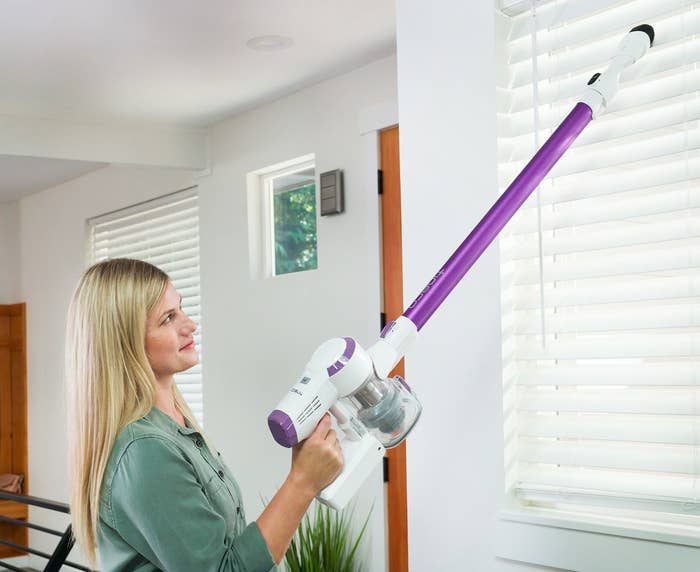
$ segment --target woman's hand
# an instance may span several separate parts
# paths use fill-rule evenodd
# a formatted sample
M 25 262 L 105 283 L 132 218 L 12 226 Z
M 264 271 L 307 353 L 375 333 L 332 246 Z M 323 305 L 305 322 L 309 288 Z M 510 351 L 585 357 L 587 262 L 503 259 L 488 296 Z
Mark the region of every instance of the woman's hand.
M 341 471 L 343 466 L 343 459 L 341 447 L 335 431 L 331 429 L 331 419 L 329 414 L 325 414 L 312 434 L 306 439 L 294 447 L 292 451 L 292 464 L 289 477 L 313 496 L 315 496 L 335 479 Z
M 285 482 L 270 502 L 257 521 L 260 530 L 276 563 L 280 563 L 300 522 L 313 499 L 320 491 L 334 480 L 343 468 L 343 455 L 335 431 L 331 430 L 331 419 L 327 413 L 321 420 L 312 434 L 305 440 L 293 448 L 291 469 Z

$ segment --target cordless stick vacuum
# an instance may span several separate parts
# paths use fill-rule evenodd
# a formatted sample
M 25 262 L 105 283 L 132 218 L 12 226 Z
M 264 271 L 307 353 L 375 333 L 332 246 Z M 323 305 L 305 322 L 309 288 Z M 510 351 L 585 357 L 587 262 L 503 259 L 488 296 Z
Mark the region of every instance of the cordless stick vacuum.
M 606 71 L 591 78 L 579 102 L 498 200 L 402 315 L 384 327 L 377 342 L 365 351 L 353 337 L 333 338 L 323 343 L 312 355 L 301 377 L 267 418 L 274 440 L 286 447 L 292 447 L 309 436 L 325 413 L 330 412 L 337 422 L 344 460 L 344 468 L 340 475 L 317 496 L 318 500 L 336 509 L 342 509 L 382 459 L 386 449 L 400 444 L 415 425 L 421 413 L 421 406 L 415 394 L 401 377 L 388 378 L 389 373 L 410 348 L 418 333 L 445 299 L 592 119 L 606 108 L 618 89 L 620 74 L 646 53 L 654 39 L 654 29 L 648 25 L 641 25 L 630 31 L 621 42 Z

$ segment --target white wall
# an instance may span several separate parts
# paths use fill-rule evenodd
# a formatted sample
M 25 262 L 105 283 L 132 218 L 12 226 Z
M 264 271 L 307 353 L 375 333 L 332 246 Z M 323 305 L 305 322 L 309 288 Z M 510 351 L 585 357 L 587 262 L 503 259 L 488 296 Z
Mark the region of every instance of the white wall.
M 461 570 L 497 572 L 530 570 L 535 564 L 588 572 L 697 571 L 700 550 L 686 546 L 560 528 L 553 524 L 538 525 L 500 520 L 499 514 L 504 498 L 502 421 L 499 257 L 496 245 L 491 246 L 422 331 L 422 337 L 406 361 L 407 381 L 417 390 L 424 407 L 423 417 L 407 443 L 410 571 Z M 397 5 L 398 88 L 401 143 L 404 289 L 408 304 L 496 200 L 496 84 L 495 45 L 505 40 L 502 26 L 497 26 L 492 2 L 401 0 Z
M 20 302 L 19 295 L 19 286 L 20 282 L 19 275 L 19 205 L 17 201 L 0 203 L 0 304 L 10 304 Z
M 203 297 L 206 389 L 204 403 L 207 429 L 232 463 L 252 517 L 261 509 L 259 494 L 269 497 L 282 482 L 289 467 L 289 453 L 271 441 L 265 418 L 294 382 L 314 349 L 326 338 L 349 335 L 366 344 L 377 337 L 379 325 L 378 199 L 376 186 L 377 136 L 372 130 L 365 135 L 367 112 L 386 103 L 396 106 L 396 59 L 391 57 L 232 119 L 216 127 L 211 134 L 213 174 L 200 182 Z M 319 270 L 266 279 L 249 278 L 246 178 L 249 172 L 314 152 L 317 173 L 341 167 L 344 171 L 346 213 L 338 216 L 318 218 Z M 366 546 L 373 572 L 384 570 L 383 503 L 379 467 L 358 513 L 363 514 L 376 496 L 371 541 Z
M 239 480 L 250 520 L 261 512 L 260 494 L 270 499 L 289 469 L 289 452 L 274 443 L 267 428 L 266 416 L 288 389 L 317 345 L 330 336 L 351 335 L 366 343 L 377 336 L 379 325 L 378 198 L 376 192 L 377 145 L 375 129 L 396 121 L 396 59 L 391 57 L 299 92 L 218 125 L 211 132 L 212 174 L 195 180 L 200 189 L 200 207 L 204 405 L 205 427 Z M 28 303 L 28 353 L 30 494 L 65 501 L 68 497 L 65 427 L 62 386 L 64 328 L 66 307 L 85 262 L 85 219 L 193 184 L 193 175 L 183 171 L 120 167 L 109 167 L 21 201 L 22 298 Z M 315 153 L 317 172 L 337 168 L 345 169 L 346 212 L 340 216 L 319 218 L 319 270 L 265 280 L 252 280 L 249 274 L 246 173 L 308 153 Z M 358 511 L 361 515 L 375 501 L 370 541 L 364 547 L 372 572 L 385 569 L 382 487 L 379 469 L 364 492 Z M 31 513 L 40 522 L 65 524 L 66 520 L 38 510 Z M 33 533 L 29 543 L 39 548 L 47 546 L 43 535 Z
M 407 443 L 410 570 L 417 572 L 432 570 L 498 570 L 490 544 L 498 498 L 503 488 L 500 383 L 500 324 L 498 258 L 495 249 L 489 249 L 422 331 L 417 344 L 406 360 L 407 379 L 423 401 L 423 417 Z M 490 206 L 496 191 L 496 130 L 493 9 L 490 2 L 425 2 L 412 0 L 397 2 L 397 32 L 404 266 L 404 291 L 408 305 Z

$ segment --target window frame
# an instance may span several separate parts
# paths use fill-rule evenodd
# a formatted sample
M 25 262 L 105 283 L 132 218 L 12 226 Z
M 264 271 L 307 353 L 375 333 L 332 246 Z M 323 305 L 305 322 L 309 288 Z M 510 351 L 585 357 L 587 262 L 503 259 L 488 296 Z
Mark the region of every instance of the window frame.
M 635 517 L 636 510 L 629 508 L 627 516 L 621 512 L 604 515 L 601 511 L 583 506 L 576 510 L 567 510 L 529 506 L 515 497 L 508 482 L 503 497 L 503 505 L 499 513 L 499 529 L 501 523 L 530 525 L 543 532 L 542 539 L 556 534 L 552 529 L 563 529 L 581 532 L 581 538 L 586 533 L 594 533 L 590 537 L 603 534 L 637 540 L 649 540 L 669 544 L 700 548 L 700 529 L 696 526 L 684 525 L 681 518 L 672 517 L 667 520 L 647 520 Z M 516 557 L 508 541 L 504 539 L 497 542 L 499 556 L 552 566 L 562 566 L 562 560 L 547 556 L 536 560 L 522 556 L 527 550 L 521 551 L 521 557 Z M 577 564 L 572 559 L 567 566 L 575 567 Z M 504 403 L 503 415 L 508 414 Z M 506 482 L 509 476 L 506 469 Z

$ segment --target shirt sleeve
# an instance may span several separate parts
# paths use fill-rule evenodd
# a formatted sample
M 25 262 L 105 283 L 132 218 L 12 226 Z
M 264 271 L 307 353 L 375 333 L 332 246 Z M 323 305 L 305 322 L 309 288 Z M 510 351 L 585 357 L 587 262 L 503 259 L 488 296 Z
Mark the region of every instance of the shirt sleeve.
M 160 569 L 169 572 L 269 572 L 275 565 L 265 540 L 256 523 L 250 523 L 240 536 L 233 537 L 228 534 L 225 520 L 210 504 L 192 466 L 173 444 L 159 437 L 144 437 L 131 442 L 120 460 L 112 482 L 111 511 L 115 530 L 136 550 Z

